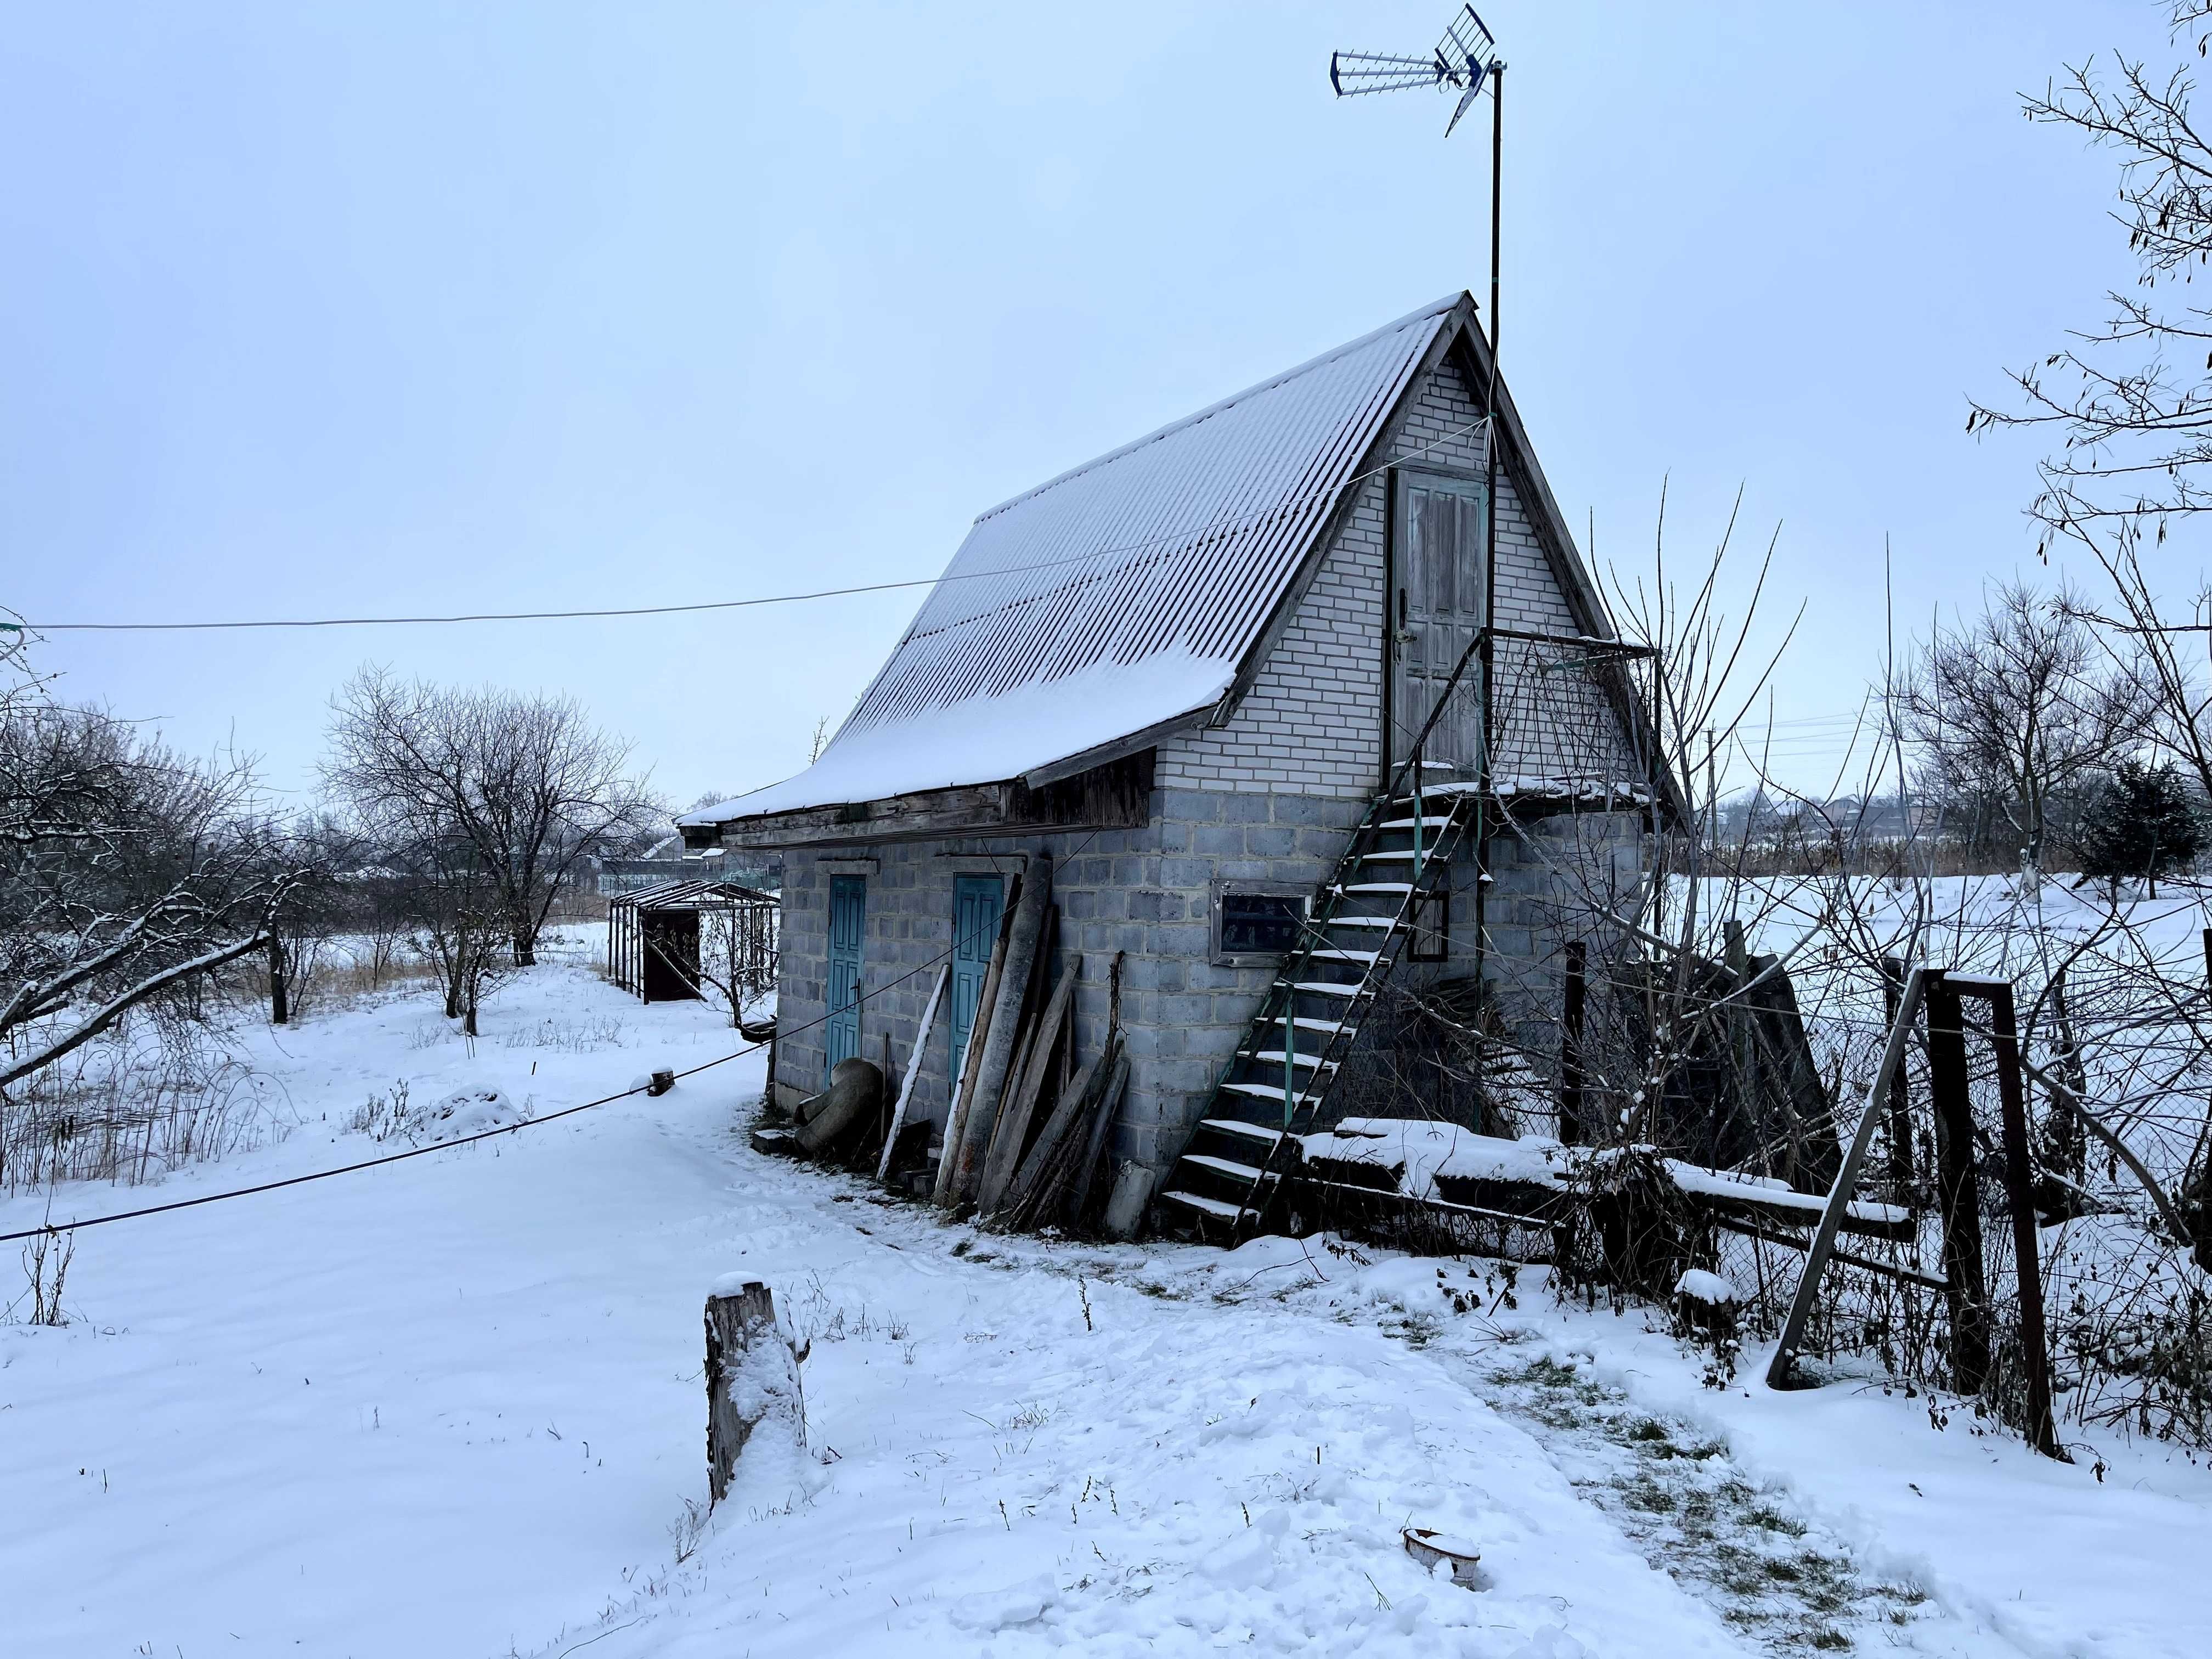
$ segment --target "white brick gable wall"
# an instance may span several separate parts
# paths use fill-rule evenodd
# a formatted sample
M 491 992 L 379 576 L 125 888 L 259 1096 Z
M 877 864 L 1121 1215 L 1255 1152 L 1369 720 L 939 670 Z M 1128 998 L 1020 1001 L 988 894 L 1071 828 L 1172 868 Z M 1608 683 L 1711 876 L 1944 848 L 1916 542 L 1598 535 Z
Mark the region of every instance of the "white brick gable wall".
M 1162 787 L 1366 798 L 1377 786 L 1382 702 L 1382 633 L 1386 569 L 1387 480 L 1378 475 L 1360 484 L 1352 510 L 1291 620 L 1226 726 L 1170 738 L 1158 748 L 1157 781 Z M 1570 635 L 1580 629 L 1509 477 L 1500 477 L 1497 587 L 1498 626 Z M 1392 441 L 1393 459 L 1477 471 L 1483 465 L 1478 404 L 1455 362 L 1448 360 L 1428 375 Z

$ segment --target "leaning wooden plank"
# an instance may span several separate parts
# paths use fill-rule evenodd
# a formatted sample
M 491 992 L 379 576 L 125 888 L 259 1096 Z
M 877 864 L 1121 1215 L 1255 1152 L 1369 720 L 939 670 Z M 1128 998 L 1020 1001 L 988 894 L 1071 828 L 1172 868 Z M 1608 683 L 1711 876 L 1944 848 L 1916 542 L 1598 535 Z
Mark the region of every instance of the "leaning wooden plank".
M 973 1197 L 993 1134 L 1018 1033 L 1020 994 L 1032 969 L 1051 889 L 1051 860 L 1041 854 L 1030 862 L 1009 933 L 995 1007 L 954 1158 L 949 1191 L 940 1194 L 939 1202 L 951 1206 Z
M 876 1175 L 878 1183 L 886 1180 L 893 1147 L 907 1121 L 914 1091 L 938 1007 L 950 981 L 951 966 L 948 961 L 933 985 L 917 1028 L 917 1032 L 907 1064 L 881 1153 Z
M 1093 1089 L 1103 1080 L 1106 1055 L 1103 1051 L 1085 1065 L 1060 1093 L 1053 1112 L 1006 1189 L 1001 1212 L 1018 1220 L 1055 1163 L 1070 1131 L 1092 1103 Z
M 979 1210 L 987 1216 L 997 1212 L 1023 1156 L 1029 1128 L 1055 1047 L 1067 1031 L 1071 1001 L 1078 975 L 1072 966 L 1054 989 L 1031 1037 L 1029 1065 L 1008 1094 L 986 1161 L 978 1191 Z
M 1127 1055 L 1121 1047 L 1118 1031 L 1111 1040 L 1112 1071 L 1091 1114 L 1079 1162 L 1073 1172 L 1061 1216 L 1072 1225 L 1082 1223 L 1115 1116 L 1118 1111 L 1131 1073 Z
M 1008 1066 L 1006 1087 L 1010 1096 L 1018 1092 L 1033 1061 L 1040 1058 L 1036 1048 L 1039 1039 L 1050 1035 L 1041 1018 L 1048 996 L 1049 972 L 1057 929 L 1059 907 L 1048 904 L 1037 949 L 1022 997 L 1016 1049 Z M 991 1153 L 987 1150 L 983 1166 L 988 1170 Z M 1004 1123 L 1006 1101 L 1002 1100 L 1000 1121 Z M 997 1132 L 994 1128 L 992 1145 L 995 1146 Z
M 1069 1192 L 1077 1183 L 1090 1143 L 1089 1127 L 1100 1112 L 1109 1109 L 1107 1098 L 1117 1079 L 1126 1074 L 1126 1061 L 1117 1041 L 1109 1041 L 1106 1048 L 1085 1068 L 1085 1075 L 1069 1083 L 1073 1105 L 1048 1157 L 1039 1158 L 1033 1177 L 1027 1171 L 1017 1182 L 1018 1197 L 1010 1199 L 1002 1212 L 1002 1224 L 1027 1229 L 1048 1223 L 1061 1216 Z M 1019 1190 L 1022 1178 L 1030 1182 L 1025 1191 Z
M 1880 1066 L 1866 1096 L 1861 1119 L 1840 1168 L 1809 1247 L 1807 1260 L 1766 1377 L 1769 1388 L 1782 1389 L 1790 1384 L 1796 1349 L 1818 1294 L 1820 1281 L 1831 1253 L 1859 1170 L 1885 1106 L 1891 1079 L 1903 1061 L 1925 991 L 1929 969 L 1914 967 L 1900 996 Z
M 951 1103 L 941 1146 L 939 1165 L 932 1200 L 941 1207 L 952 1204 L 958 1152 L 969 1115 L 981 1057 L 994 1017 L 1012 923 L 1012 911 L 1003 915 L 974 1013 L 959 1076 L 953 1087 Z

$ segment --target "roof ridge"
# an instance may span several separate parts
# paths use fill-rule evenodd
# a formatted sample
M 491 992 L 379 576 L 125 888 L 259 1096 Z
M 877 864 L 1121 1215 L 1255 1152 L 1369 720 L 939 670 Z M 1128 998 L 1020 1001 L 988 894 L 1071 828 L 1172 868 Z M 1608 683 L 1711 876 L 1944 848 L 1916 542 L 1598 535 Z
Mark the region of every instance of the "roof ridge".
M 979 514 L 970 526 L 978 526 L 1063 483 L 1212 417 L 1243 402 L 1297 379 L 1394 333 L 1448 313 L 1472 297 L 1462 289 L 1262 380 L 1063 471 Z

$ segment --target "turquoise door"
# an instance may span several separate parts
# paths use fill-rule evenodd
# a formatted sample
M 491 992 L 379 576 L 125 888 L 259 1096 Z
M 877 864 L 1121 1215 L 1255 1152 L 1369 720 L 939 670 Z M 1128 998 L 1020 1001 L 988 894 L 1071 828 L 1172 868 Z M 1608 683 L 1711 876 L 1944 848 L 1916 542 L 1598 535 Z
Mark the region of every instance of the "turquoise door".
M 958 1079 L 967 1043 L 972 1030 L 1003 908 L 1004 880 L 999 876 L 957 875 L 954 888 L 954 946 L 951 958 L 951 1079 Z
M 827 993 L 826 1058 L 825 1074 L 841 1060 L 857 1056 L 860 1051 L 860 1018 L 866 890 L 864 878 L 841 876 L 832 878 L 830 890 Z

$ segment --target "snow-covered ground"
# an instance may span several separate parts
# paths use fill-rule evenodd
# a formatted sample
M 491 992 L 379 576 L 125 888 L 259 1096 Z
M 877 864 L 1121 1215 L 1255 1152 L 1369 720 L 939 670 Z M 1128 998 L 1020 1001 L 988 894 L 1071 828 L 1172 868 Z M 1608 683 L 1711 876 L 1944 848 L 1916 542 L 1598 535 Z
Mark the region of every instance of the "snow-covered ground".
M 2212 1475 L 2161 1449 L 2113 1445 L 2069 1469 L 1871 1384 L 1775 1396 L 1745 1375 L 1723 1392 L 1641 1316 L 1559 1310 L 1536 1273 L 1267 1239 L 1242 1249 L 1068 1247 L 951 1228 L 849 1180 L 755 1157 L 741 1134 L 763 1073 L 755 1058 L 561 1122 L 355 1176 L 80 1233 L 63 1329 L 0 1327 L 0 1650 L 10 1655 L 757 1655 L 1269 1652 L 1518 1656 L 1724 1654 L 1841 1646 L 1960 1655 L 2197 1656 L 2212 1650 Z M 309 1170 L 377 1150 L 348 1123 L 403 1077 L 413 1104 L 486 1088 L 541 1113 L 737 1046 L 708 1009 L 632 1002 L 580 966 L 549 964 L 502 990 L 471 1054 L 420 992 L 252 1039 L 301 1122 L 282 1143 L 141 1189 L 73 1188 L 54 1197 L 57 1219 Z M 696 1537 L 684 1522 L 705 1493 L 700 1310 L 706 1285 L 732 1270 L 765 1279 L 813 1346 L 804 1375 L 816 1464 L 741 1463 L 737 1490 Z M 1487 1586 L 1472 1592 L 1419 1568 L 1401 1547 L 1408 1523 L 1478 1541 Z M 0 1231 L 39 1219 L 43 1201 L 0 1202 Z

